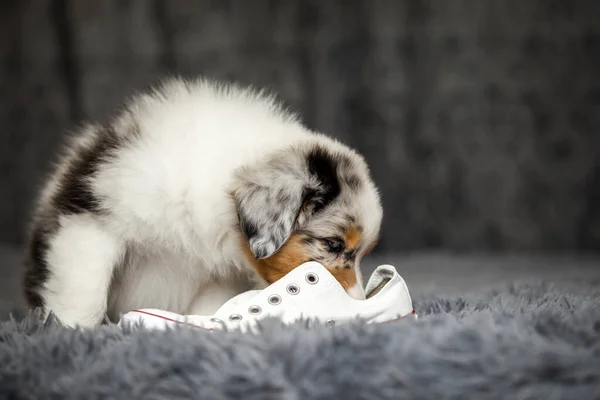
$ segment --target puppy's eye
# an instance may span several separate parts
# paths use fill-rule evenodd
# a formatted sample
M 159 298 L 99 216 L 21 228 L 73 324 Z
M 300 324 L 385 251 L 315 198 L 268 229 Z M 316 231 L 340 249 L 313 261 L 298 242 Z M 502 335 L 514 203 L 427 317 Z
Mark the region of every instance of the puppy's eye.
M 340 241 L 329 239 L 323 239 L 323 241 L 328 248 L 331 252 L 340 253 L 343 249 L 343 245 Z

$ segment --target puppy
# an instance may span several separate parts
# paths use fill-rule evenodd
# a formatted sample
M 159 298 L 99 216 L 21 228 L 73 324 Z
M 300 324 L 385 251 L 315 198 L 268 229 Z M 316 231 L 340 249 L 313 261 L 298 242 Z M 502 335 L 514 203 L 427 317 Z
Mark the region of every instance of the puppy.
M 378 237 L 382 215 L 379 195 L 363 158 L 341 143 L 305 128 L 295 115 L 285 110 L 273 97 L 251 89 L 204 80 L 190 81 L 171 78 L 145 93 L 133 97 L 107 125 L 89 124 L 74 135 L 41 193 L 32 221 L 24 279 L 24 292 L 29 305 L 55 315 L 64 325 L 88 327 L 101 323 L 105 316 L 116 321 L 121 313 L 138 308 L 158 308 L 178 313 L 209 315 L 231 297 L 243 291 L 273 283 L 302 263 L 313 259 L 323 264 L 353 298 L 364 298 L 359 260 L 373 247 Z

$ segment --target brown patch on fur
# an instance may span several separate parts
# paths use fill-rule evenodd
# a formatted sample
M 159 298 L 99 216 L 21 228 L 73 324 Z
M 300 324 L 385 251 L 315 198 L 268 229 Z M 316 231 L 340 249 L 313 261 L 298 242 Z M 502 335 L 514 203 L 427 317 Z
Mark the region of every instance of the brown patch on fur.
M 355 225 L 353 225 L 345 231 L 344 236 L 346 247 L 348 249 L 355 249 L 360 243 L 362 239 L 362 233 L 360 229 Z
M 310 257 L 305 246 L 302 241 L 305 236 L 295 233 L 293 233 L 288 241 L 283 245 L 281 249 L 272 256 L 264 259 L 256 259 L 251 251 L 248 243 L 244 239 L 244 249 L 248 258 L 261 277 L 270 284 L 280 279 L 288 273 L 300 265 L 310 260 Z
M 248 242 L 242 239 L 245 253 L 251 263 L 259 274 L 266 282 L 270 284 L 278 280 L 300 265 L 310 260 L 314 260 L 319 262 L 324 265 L 342 286 L 346 290 L 354 286 L 357 282 L 355 270 L 352 268 L 344 268 L 344 263 L 334 266 L 328 265 L 314 257 L 309 253 L 309 249 L 305 242 L 306 236 L 299 233 L 292 233 L 289 240 L 273 256 L 263 259 L 256 259 L 251 251 Z M 352 239 L 360 241 L 360 232 L 358 232 L 358 239 L 351 234 Z
M 357 281 L 356 276 L 354 269 L 336 268 L 334 269 L 328 268 L 329 271 L 336 279 L 346 291 L 352 287 L 356 285 Z

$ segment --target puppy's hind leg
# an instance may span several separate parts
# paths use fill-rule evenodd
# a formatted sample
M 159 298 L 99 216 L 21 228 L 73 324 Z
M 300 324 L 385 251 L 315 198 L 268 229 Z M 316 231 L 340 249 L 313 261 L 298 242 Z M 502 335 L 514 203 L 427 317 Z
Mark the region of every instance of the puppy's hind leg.
M 40 289 L 46 312 L 52 312 L 64 325 L 88 327 L 100 324 L 106 311 L 108 294 L 114 268 L 123 260 L 124 244 L 106 230 L 98 220 L 87 214 L 61 216 L 60 227 L 56 233 L 48 238 L 45 260 L 49 272 L 47 280 Z

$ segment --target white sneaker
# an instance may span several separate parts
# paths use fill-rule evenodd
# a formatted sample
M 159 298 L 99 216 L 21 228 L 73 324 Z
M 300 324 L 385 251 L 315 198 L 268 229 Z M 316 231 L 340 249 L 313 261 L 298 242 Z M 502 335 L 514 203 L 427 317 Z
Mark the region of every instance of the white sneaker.
M 321 322 L 329 326 L 343 324 L 358 318 L 368 323 L 391 322 L 408 316 L 417 317 L 405 282 L 391 265 L 383 265 L 378 267 L 371 276 L 366 286 L 367 300 L 358 300 L 350 297 L 339 283 L 326 268 L 316 262 L 307 262 L 294 269 L 281 279 L 262 290 L 252 290 L 239 294 L 228 301 L 212 316 L 182 315 L 155 309 L 140 309 L 124 314 L 119 323 L 124 324 L 141 323 L 144 327 L 162 329 L 185 324 L 209 330 L 225 329 L 246 331 L 256 326 L 256 322 L 266 317 L 277 317 L 287 324 L 301 319 Z

